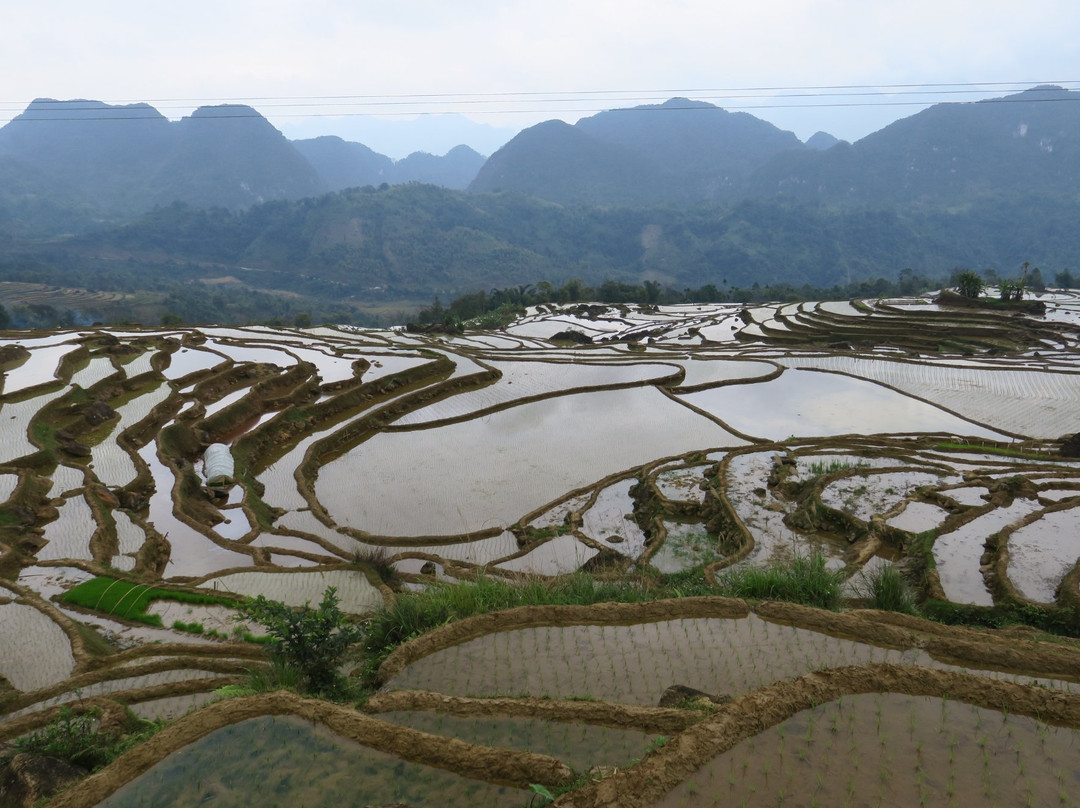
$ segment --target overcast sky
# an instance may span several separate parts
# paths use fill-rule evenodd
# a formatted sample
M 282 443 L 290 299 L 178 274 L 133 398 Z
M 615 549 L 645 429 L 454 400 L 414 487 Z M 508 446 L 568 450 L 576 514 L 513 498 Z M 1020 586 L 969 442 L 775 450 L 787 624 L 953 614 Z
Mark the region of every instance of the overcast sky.
M 709 0 L 395 0 L 192 0 L 169 4 L 139 0 L 2 0 L 0 7 L 0 123 L 11 118 L 35 97 L 149 102 L 174 119 L 203 103 L 249 102 L 291 137 L 338 134 L 353 140 L 366 133 L 370 146 L 398 158 L 418 148 L 440 153 L 462 139 L 487 154 L 522 127 L 555 117 L 570 121 L 605 108 L 660 102 L 673 94 L 704 99 L 728 109 L 745 109 L 805 139 L 820 129 L 853 141 L 930 102 L 991 97 L 1049 80 L 1080 90 L 1080 4 L 1073 0 L 786 0 L 748 0 L 738 3 Z M 851 84 L 892 94 L 858 95 L 822 94 L 854 91 L 793 89 Z M 971 84 L 979 87 L 941 87 L 938 95 L 915 95 L 894 85 Z M 441 120 L 443 111 L 467 115 L 467 120 Z

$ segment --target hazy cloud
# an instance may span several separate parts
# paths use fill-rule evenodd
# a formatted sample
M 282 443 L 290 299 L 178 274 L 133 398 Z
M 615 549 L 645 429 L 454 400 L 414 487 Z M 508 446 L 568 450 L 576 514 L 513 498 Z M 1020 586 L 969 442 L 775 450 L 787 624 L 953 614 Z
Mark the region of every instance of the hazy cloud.
M 652 89 L 690 94 L 694 89 L 1059 80 L 1080 80 L 1075 35 L 1080 29 L 1080 5 L 1062 0 L 1033 0 L 1020 9 L 1014 2 L 947 0 L 760 0 L 756 3 L 717 3 L 713 0 L 591 0 L 504 0 L 365 2 L 350 0 L 199 0 L 169 5 L 121 0 L 55 0 L 39 3 L 8 3 L 0 13 L 0 90 L 8 118 L 35 96 L 136 100 L 190 99 L 189 105 L 160 103 L 172 118 L 212 98 L 246 99 L 282 127 L 308 112 L 330 113 L 332 108 L 271 100 L 284 97 L 477 93 L 531 93 L 629 90 L 628 103 L 640 103 Z M 556 95 L 550 103 L 528 96 L 497 103 L 452 104 L 400 99 L 396 106 L 338 108 L 338 112 L 463 112 L 486 124 L 522 126 L 555 116 L 572 121 L 589 110 L 622 105 L 617 94 L 571 102 L 572 96 Z M 893 106 L 838 106 L 819 109 L 763 109 L 757 114 L 806 137 L 819 128 L 853 140 L 919 107 Z M 719 97 L 713 102 L 729 108 L 771 102 L 758 92 L 755 98 Z M 861 103 L 875 99 L 835 97 L 816 103 Z M 949 100 L 900 96 L 877 101 Z M 791 105 L 792 99 L 773 98 L 771 104 Z

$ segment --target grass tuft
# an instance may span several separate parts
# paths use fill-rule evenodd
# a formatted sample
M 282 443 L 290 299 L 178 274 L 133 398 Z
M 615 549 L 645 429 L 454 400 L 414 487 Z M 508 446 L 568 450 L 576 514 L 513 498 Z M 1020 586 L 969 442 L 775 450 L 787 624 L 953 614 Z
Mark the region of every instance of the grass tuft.
M 860 572 L 855 585 L 855 590 L 858 596 L 868 601 L 871 608 L 908 614 L 916 614 L 915 598 L 903 577 L 895 567 L 887 566 L 876 569 L 871 572 Z
M 717 583 L 723 594 L 754 600 L 778 600 L 798 603 L 836 611 L 841 603 L 841 585 L 844 579 L 844 572 L 827 570 L 825 557 L 818 552 L 808 556 L 796 556 L 790 559 L 774 560 L 764 566 L 738 568 L 717 578 Z

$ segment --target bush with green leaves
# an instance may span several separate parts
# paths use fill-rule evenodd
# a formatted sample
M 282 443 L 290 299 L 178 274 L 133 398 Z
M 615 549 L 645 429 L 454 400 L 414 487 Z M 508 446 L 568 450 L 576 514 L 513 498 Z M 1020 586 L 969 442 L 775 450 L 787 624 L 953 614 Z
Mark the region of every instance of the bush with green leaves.
M 162 728 L 163 723 L 146 721 L 130 716 L 129 732 L 119 735 L 102 732 L 98 727 L 98 712 L 94 710 L 77 714 L 70 706 L 62 707 L 57 718 L 41 729 L 16 740 L 14 745 L 19 752 L 62 759 L 73 765 L 92 771 L 103 768 L 129 749 L 151 736 Z
M 297 609 L 260 595 L 241 604 L 237 618 L 257 623 L 265 629 L 271 640 L 266 644 L 273 659 L 295 669 L 299 675 L 302 689 L 308 693 L 329 695 L 346 689 L 340 669 L 351 646 L 361 639 L 361 629 L 349 621 L 347 615 L 340 609 L 336 588 L 328 586 L 318 607 L 312 609 L 309 604 Z

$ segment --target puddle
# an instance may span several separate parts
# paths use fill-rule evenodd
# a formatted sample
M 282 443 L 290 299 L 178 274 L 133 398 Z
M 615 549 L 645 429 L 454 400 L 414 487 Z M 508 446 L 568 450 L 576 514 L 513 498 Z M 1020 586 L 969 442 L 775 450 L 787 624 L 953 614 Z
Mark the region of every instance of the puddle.
M 161 373 L 166 379 L 175 380 L 196 372 L 213 368 L 228 362 L 223 356 L 207 351 L 194 348 L 182 347 L 170 355 L 170 365 Z
M 564 574 L 575 571 L 596 555 L 598 551 L 581 543 L 572 535 L 564 535 L 548 540 L 535 549 L 524 555 L 498 564 L 496 568 L 529 574 L 551 576 Z
M 324 570 L 325 571 L 279 573 L 271 572 L 236 572 L 206 581 L 201 587 L 253 597 L 261 594 L 272 600 L 277 600 L 291 606 L 302 606 L 309 603 L 314 607 L 318 606 L 326 589 L 331 586 L 336 587 L 340 608 L 344 611 L 353 614 L 369 613 L 384 603 L 378 590 L 369 583 L 364 573 L 358 570 Z
M 676 366 L 644 363 L 628 364 L 562 364 L 551 362 L 501 362 L 491 361 L 491 365 L 503 374 L 498 381 L 485 387 L 460 393 L 409 413 L 394 422 L 395 427 L 429 423 L 450 418 L 465 417 L 522 399 L 568 391 L 606 386 L 642 384 L 674 374 L 677 370 Z
M 656 485 L 662 496 L 673 502 L 690 502 L 703 503 L 705 498 L 705 491 L 701 487 L 705 467 L 696 467 L 687 469 L 681 468 L 666 470 L 656 475 L 655 480 Z
M 586 771 L 594 766 L 601 765 L 623 768 L 642 758 L 657 736 L 633 730 L 615 729 L 585 724 L 566 723 L 527 718 L 494 716 L 464 717 L 428 712 L 394 711 L 375 715 L 379 719 L 432 734 L 458 739 L 473 744 L 520 750 L 556 757 L 576 771 Z
M 867 522 L 873 515 L 886 512 L 901 502 L 918 487 L 941 485 L 945 476 L 924 472 L 889 472 L 880 474 L 860 474 L 835 481 L 822 491 L 822 502 L 828 506 L 844 512 Z
M 844 372 L 861 378 L 878 381 L 961 414 L 977 422 L 1018 434 L 1034 437 L 1054 438 L 1059 436 L 1061 423 L 1080 423 L 1080 375 L 1074 374 L 992 368 L 986 362 L 977 367 L 954 367 L 938 364 L 887 361 L 883 359 L 835 355 L 822 357 L 784 356 L 776 360 L 787 367 L 817 368 Z M 943 430 L 960 435 L 992 435 L 972 425 L 967 431 Z
M 76 559 L 90 561 L 93 557 L 90 551 L 90 541 L 97 528 L 92 511 L 83 496 L 77 494 L 66 499 L 59 507 L 59 518 L 45 525 L 43 537 L 48 543 L 36 553 L 36 560 L 41 561 L 63 559 Z
M 75 663 L 69 640 L 60 627 L 47 616 L 31 606 L 12 602 L 0 605 L 0 648 L 5 649 L 0 655 L 0 672 L 18 691 L 29 692 L 62 682 L 70 676 Z M 0 587 L 0 595 L 7 596 L 13 594 Z
M 31 387 L 55 381 L 61 359 L 66 355 L 78 349 L 79 345 L 69 344 L 61 344 L 31 349 L 31 355 L 23 364 L 5 372 L 3 383 L 3 393 L 8 396 Z
M 387 684 L 389 688 L 432 690 L 449 695 L 474 696 L 519 693 L 556 698 L 590 697 L 641 705 L 655 705 L 666 688 L 678 683 L 713 694 L 741 695 L 789 676 L 798 676 L 819 668 L 878 662 L 905 664 L 931 664 L 930 658 L 918 651 L 898 652 L 767 622 L 753 615 L 743 619 L 689 619 L 623 626 L 549 626 L 498 632 L 420 658 Z

